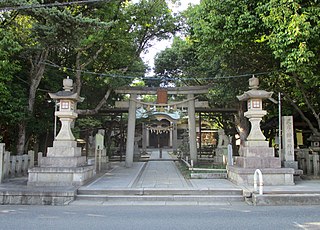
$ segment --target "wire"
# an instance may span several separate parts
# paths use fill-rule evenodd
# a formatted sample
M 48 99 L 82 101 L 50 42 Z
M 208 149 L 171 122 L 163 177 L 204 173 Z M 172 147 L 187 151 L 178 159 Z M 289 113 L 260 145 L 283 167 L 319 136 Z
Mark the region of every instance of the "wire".
M 100 2 L 109 2 L 112 0 L 78 0 L 80 1 L 62 2 L 57 2 L 53 3 L 41 4 L 25 5 L 0 8 L 0 12 L 3 12 L 15 10 L 31 9 L 38 8 L 50 7 L 59 6 L 66 6 L 76 4 L 82 4 Z
M 138 76 L 127 76 L 115 74 L 112 74 L 98 73 L 90 71 L 80 70 L 81 74 L 82 73 L 93 75 L 96 75 L 102 77 L 120 78 L 127 79 L 134 79 L 151 80 L 155 80 L 160 81 L 158 80 L 171 81 L 191 80 L 195 80 L 195 78 L 193 77 L 180 78 L 174 77 L 174 78 L 167 76 L 163 77 L 157 76 L 152 77 L 144 76 L 136 77 Z M 197 79 L 200 80 L 208 80 L 215 81 L 223 79 L 239 78 L 246 77 L 250 77 L 254 75 L 256 76 L 269 74 L 274 72 L 260 72 L 256 73 L 250 73 L 239 75 L 228 76 L 214 77 L 202 77 Z M 51 63 L 45 62 L 44 64 L 55 68 L 59 68 L 67 70 L 74 72 L 79 71 L 79 70 L 74 69 L 58 65 L 52 62 Z

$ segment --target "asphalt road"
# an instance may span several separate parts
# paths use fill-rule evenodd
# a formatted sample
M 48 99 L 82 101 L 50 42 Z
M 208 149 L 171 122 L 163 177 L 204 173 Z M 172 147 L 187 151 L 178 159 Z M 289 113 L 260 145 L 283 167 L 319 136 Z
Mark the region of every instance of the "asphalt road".
M 76 206 L 10 206 L 0 205 L 0 229 L 3 230 L 37 230 L 66 229 L 70 230 L 75 229 L 80 230 L 84 229 L 88 230 L 95 229 L 117 230 L 138 229 L 167 229 L 173 230 L 190 229 L 194 230 L 199 229 L 203 230 L 210 229 L 222 229 L 226 230 L 233 229 L 272 230 L 277 229 L 281 230 L 304 229 L 320 229 L 320 206 L 290 206 L 256 207 L 243 204 L 235 204 L 237 205 L 224 206 L 220 205 L 214 206 L 100 206 L 90 206 L 86 205 Z

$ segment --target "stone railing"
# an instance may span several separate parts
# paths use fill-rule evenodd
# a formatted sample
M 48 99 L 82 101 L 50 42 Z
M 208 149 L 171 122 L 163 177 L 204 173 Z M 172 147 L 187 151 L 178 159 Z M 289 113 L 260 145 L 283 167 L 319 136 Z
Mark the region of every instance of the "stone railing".
M 310 149 L 295 149 L 295 152 L 296 154 L 299 167 L 299 168 L 303 170 L 303 174 L 309 176 L 313 176 L 318 177 L 320 176 L 319 172 L 320 174 L 319 167 L 320 169 L 319 156 L 319 152 L 313 151 Z
M 34 151 L 28 151 L 28 154 L 21 155 L 15 156 L 17 155 L 11 155 L 9 151 L 5 151 L 5 144 L 1 143 L 0 144 L 0 183 L 7 179 L 22 176 L 27 175 L 28 171 L 28 169 L 34 167 Z

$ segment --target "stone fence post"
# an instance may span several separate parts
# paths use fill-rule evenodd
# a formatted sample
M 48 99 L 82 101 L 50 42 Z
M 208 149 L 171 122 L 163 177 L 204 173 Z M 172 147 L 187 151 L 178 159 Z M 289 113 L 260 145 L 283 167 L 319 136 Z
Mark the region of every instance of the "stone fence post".
M 4 159 L 5 145 L 4 143 L 0 143 L 0 182 L 1 184 L 4 178 L 4 171 L 3 173 L 4 165 Z
M 16 172 L 17 156 L 10 156 L 11 165 L 10 166 L 10 177 L 15 177 L 16 173 Z
M 9 177 L 9 173 L 11 168 L 10 161 L 10 152 L 6 151 L 4 151 L 4 167 L 3 165 L 4 169 L 3 171 L 4 173 L 4 178 L 8 178 Z
M 6 151 L 5 150 L 5 145 L 4 143 L 0 143 L 0 183 L 4 183 L 2 182 L 7 178 L 11 177 L 12 178 L 16 176 L 20 176 L 28 174 L 28 170 L 29 168 L 33 168 L 35 163 L 34 156 L 35 156 L 34 151 L 31 150 L 26 154 L 19 156 L 11 156 L 10 152 Z M 39 157 L 41 155 L 42 157 L 42 153 L 39 153 Z
M 297 159 L 299 164 L 300 169 L 302 169 L 305 175 L 310 176 L 319 176 L 320 170 L 319 153 L 314 151 L 310 151 L 310 149 L 298 149 L 300 150 L 296 150 Z
M 43 157 L 43 153 L 42 152 L 38 152 L 37 159 L 38 163 L 38 167 L 41 167 L 41 161 Z
M 28 151 L 28 153 L 29 163 L 28 168 L 33 168 L 34 166 L 34 158 L 35 152 L 32 150 Z

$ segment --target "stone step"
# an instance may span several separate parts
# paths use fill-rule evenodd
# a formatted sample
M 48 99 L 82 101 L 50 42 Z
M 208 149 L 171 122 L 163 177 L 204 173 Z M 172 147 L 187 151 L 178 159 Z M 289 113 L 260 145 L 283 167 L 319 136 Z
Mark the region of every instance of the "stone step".
M 236 189 L 238 188 L 230 189 L 208 189 L 198 189 L 156 188 L 130 188 L 108 189 L 93 190 L 80 188 L 77 193 L 75 200 L 78 201 L 87 201 L 116 203 L 139 202 L 152 202 L 149 204 L 153 204 L 153 202 L 177 202 L 181 204 L 188 203 L 198 203 L 207 204 L 231 202 L 243 202 L 244 200 L 243 193 L 242 189 Z
M 262 195 L 256 194 L 252 194 L 251 203 L 252 201 L 253 205 L 259 206 L 286 205 L 320 205 L 320 192 L 316 193 L 312 192 L 311 193 L 301 192 L 290 192 L 286 193 L 277 192 L 273 193 L 267 193 Z
M 113 202 L 117 202 L 140 201 L 144 201 L 155 202 L 159 201 L 172 202 L 206 202 L 211 203 L 215 202 L 219 203 L 224 202 L 244 202 L 244 197 L 240 195 L 76 195 L 76 201 L 90 201 Z
M 191 172 L 190 175 L 191 179 L 227 179 L 227 173 L 220 173 L 216 172 L 210 173 L 212 172 L 208 173 L 199 173 Z
M 203 189 L 183 189 L 171 188 L 173 189 L 167 188 L 130 188 L 108 189 L 96 189 L 92 190 L 84 188 L 80 188 L 77 192 L 78 195 L 140 195 L 138 196 L 147 195 L 190 195 L 197 195 L 201 196 L 206 195 L 237 195 L 242 196 L 244 190 L 235 188 L 230 189 L 230 188 L 226 189 L 220 188 L 222 189 L 209 189 L 211 188 Z

